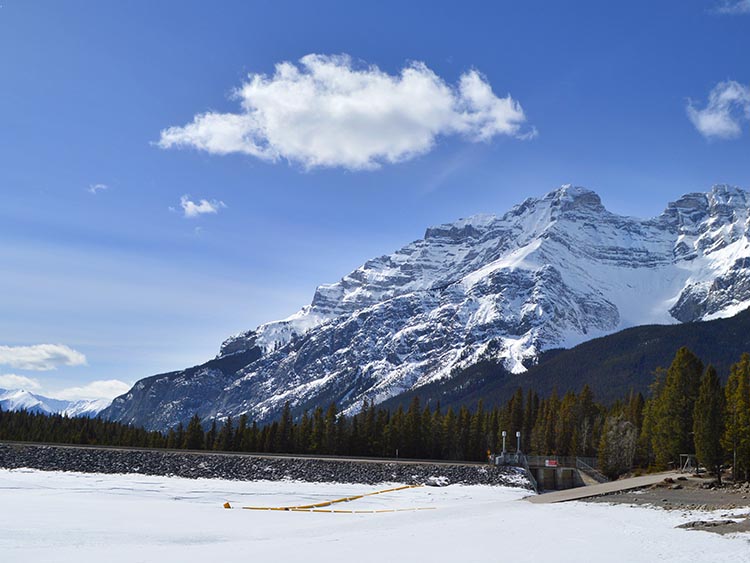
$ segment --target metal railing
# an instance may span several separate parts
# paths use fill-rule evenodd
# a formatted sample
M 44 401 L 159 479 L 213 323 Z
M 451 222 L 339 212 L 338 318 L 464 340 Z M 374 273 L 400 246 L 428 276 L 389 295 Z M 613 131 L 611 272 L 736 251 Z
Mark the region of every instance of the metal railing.
M 609 479 L 597 470 L 585 462 L 581 458 L 577 458 L 576 463 L 576 468 L 584 473 L 599 483 L 604 483 L 609 482 Z
M 536 455 L 532 456 L 527 456 L 528 465 L 540 467 L 548 466 L 550 462 L 556 462 L 556 465 L 560 467 L 576 467 L 579 460 L 591 467 L 595 469 L 598 467 L 598 463 L 597 458 L 581 456 L 568 456 L 546 455 Z

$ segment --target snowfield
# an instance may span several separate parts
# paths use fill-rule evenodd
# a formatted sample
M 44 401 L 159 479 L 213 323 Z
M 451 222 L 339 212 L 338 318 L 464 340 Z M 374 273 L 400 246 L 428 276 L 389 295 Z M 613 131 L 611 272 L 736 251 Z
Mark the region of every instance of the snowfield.
M 221 506 L 228 500 L 232 506 L 284 506 L 314 503 L 386 489 L 389 484 L 377 487 L 345 484 L 315 484 L 295 482 L 250 482 L 127 475 L 80 474 L 22 469 L 0 471 L 0 561 L 7 562 L 206 562 L 210 561 L 307 562 L 462 561 L 596 561 L 619 562 L 662 561 L 750 562 L 749 534 L 726 536 L 674 528 L 678 525 L 696 519 L 718 518 L 727 511 L 693 514 L 619 505 L 572 503 L 535 506 L 520 499 L 528 492 L 512 488 L 477 486 L 422 487 L 388 492 L 333 506 L 341 510 L 430 509 L 384 513 L 320 513 L 226 509 Z

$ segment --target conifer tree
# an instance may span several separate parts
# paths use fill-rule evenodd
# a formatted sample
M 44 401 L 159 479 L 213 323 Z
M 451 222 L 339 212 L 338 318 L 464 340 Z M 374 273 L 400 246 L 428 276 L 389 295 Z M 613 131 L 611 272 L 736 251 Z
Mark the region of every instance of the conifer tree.
M 177 443 L 175 430 L 172 427 L 168 432 L 166 444 L 166 448 L 169 449 L 173 449 L 177 448 L 178 444 Z
M 325 446 L 324 443 L 324 428 L 325 426 L 322 407 L 317 406 L 313 412 L 311 439 L 311 444 L 310 453 L 324 453 Z
M 238 426 L 233 439 L 233 451 L 248 451 L 243 448 L 245 447 L 247 441 L 246 437 L 248 433 L 247 425 L 248 415 L 244 413 L 239 417 Z
M 471 423 L 472 415 L 468 408 L 463 404 L 459 409 L 457 420 L 457 430 L 456 453 L 455 459 L 460 460 L 467 460 L 467 449 L 469 445 L 471 430 Z
M 484 403 L 481 398 L 478 402 L 475 412 L 470 417 L 468 432 L 468 440 L 465 442 L 466 446 L 466 457 L 463 459 L 474 460 L 480 460 L 484 459 L 484 453 L 487 448 L 485 428 L 485 422 Z
M 299 453 L 310 453 L 310 445 L 312 434 L 312 421 L 306 409 L 303 413 L 299 426 L 299 430 L 297 434 L 297 440 L 296 451 Z
M 539 401 L 537 394 L 529 389 L 526 396 L 523 421 L 522 434 L 522 450 L 525 452 L 530 452 L 532 448 L 532 433 L 537 413 Z
M 726 448 L 732 453 L 733 473 L 735 481 L 739 480 L 742 474 L 747 481 L 750 476 L 750 355 L 744 353 L 739 362 L 731 366 L 730 374 L 725 391 L 726 405 L 726 428 L 723 441 Z
M 204 448 L 207 450 L 213 450 L 214 448 L 216 438 L 217 434 L 217 428 L 216 419 L 214 418 L 212 422 L 211 426 L 209 430 L 205 435 L 205 444 Z
M 524 399 L 522 390 L 519 386 L 510 400 L 509 409 L 509 425 L 508 430 L 514 437 L 516 432 L 522 432 L 523 428 Z
M 391 416 L 387 425 L 387 432 L 385 437 L 387 456 L 403 457 L 404 453 L 403 443 L 404 421 L 405 416 L 403 408 L 400 404 L 395 413 Z
M 655 461 L 653 445 L 655 433 L 656 422 L 661 413 L 657 399 L 662 394 L 666 377 L 666 370 L 662 368 L 657 368 L 653 373 L 654 378 L 649 387 L 649 399 L 645 402 L 643 410 L 643 421 L 640 435 L 638 440 L 637 453 L 636 455 L 641 461 L 645 465 L 651 466 Z
M 577 422 L 577 402 L 575 394 L 570 390 L 563 396 L 555 423 L 555 451 L 558 455 L 565 456 L 570 455 L 573 444 L 573 439 L 576 432 Z
M 276 442 L 274 448 L 276 452 L 287 453 L 291 452 L 293 427 L 293 420 L 289 401 L 285 401 L 279 422 L 278 432 L 275 438 Z
M 587 456 L 593 456 L 596 448 L 595 435 L 594 437 L 596 421 L 599 415 L 599 411 L 594 401 L 593 393 L 590 387 L 586 384 L 583 388 L 578 398 L 578 421 L 576 429 L 576 435 L 574 455 Z
M 337 453 L 337 430 L 336 426 L 337 416 L 337 408 L 334 402 L 328 408 L 325 415 L 323 436 L 324 444 L 324 452 L 327 454 L 333 454 Z
M 184 426 L 182 422 L 180 422 L 177 427 L 175 434 L 175 448 L 184 448 L 185 436 L 185 431 Z
M 440 459 L 442 454 L 442 449 L 445 438 L 443 433 L 444 429 L 443 420 L 443 416 L 440 407 L 439 401 L 432 415 L 431 429 L 432 427 L 432 448 L 431 457 L 434 459 Z
M 402 456 L 413 458 L 420 457 L 422 438 L 421 408 L 419 398 L 416 394 L 412 400 L 406 414 L 404 427 L 403 448 Z
M 723 450 L 721 444 L 721 440 L 724 428 L 724 405 L 725 397 L 717 374 L 713 366 L 709 365 L 702 379 L 695 405 L 694 414 L 694 424 L 693 428 L 695 449 L 698 461 L 711 471 L 715 472 L 718 481 L 721 482 L 721 466 L 723 459 Z
M 421 439 L 419 445 L 419 450 L 415 457 L 422 458 L 428 458 L 432 456 L 432 451 L 434 447 L 434 436 L 432 426 L 432 414 L 428 404 L 423 410 L 421 417 Z
M 193 450 L 203 449 L 204 445 L 204 434 L 200 418 L 197 413 L 190 419 L 185 436 L 183 448 Z
M 442 434 L 443 438 L 442 459 L 458 459 L 458 441 L 457 422 L 455 414 L 452 408 L 449 408 L 446 414 L 443 418 L 443 430 Z
M 684 346 L 678 350 L 672 363 L 667 371 L 665 380 L 659 396 L 653 398 L 654 402 L 652 413 L 653 417 L 652 444 L 658 466 L 665 466 L 672 462 L 677 462 L 680 453 L 692 453 L 694 445 L 691 436 L 693 429 L 693 414 L 703 368 L 702 361 Z
M 234 433 L 233 425 L 231 416 L 228 416 L 225 421 L 218 435 L 214 445 L 214 450 L 225 451 L 231 451 L 233 443 Z
M 556 441 L 556 436 L 555 432 L 556 428 L 556 421 L 558 416 L 560 404 L 556 387 L 548 401 L 547 408 L 545 413 L 544 428 L 544 448 L 542 453 L 549 454 L 558 454 L 555 449 Z

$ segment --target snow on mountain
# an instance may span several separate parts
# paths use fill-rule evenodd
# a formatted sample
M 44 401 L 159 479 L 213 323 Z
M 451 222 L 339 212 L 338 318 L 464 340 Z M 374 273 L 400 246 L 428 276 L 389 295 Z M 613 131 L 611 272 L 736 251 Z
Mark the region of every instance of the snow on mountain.
M 70 417 L 94 417 L 110 405 L 111 401 L 104 399 L 70 401 L 50 398 L 34 394 L 22 389 L 10 390 L 0 389 L 0 409 L 7 411 L 13 411 L 26 410 L 30 412 L 49 414 L 61 414 Z
M 379 402 L 409 389 L 444 377 L 483 358 L 501 361 L 510 372 L 522 374 L 544 349 L 575 344 L 634 325 L 696 321 L 731 316 L 750 305 L 750 244 L 748 240 L 748 192 L 720 184 L 707 193 L 691 193 L 670 204 L 660 216 L 646 220 L 607 212 L 596 192 L 566 185 L 540 198 L 528 199 L 501 216 L 482 215 L 427 229 L 424 237 L 391 254 L 370 260 L 338 282 L 318 287 L 311 303 L 293 316 L 232 337 L 223 343 L 217 360 L 251 354 L 238 370 L 195 368 L 142 380 L 128 394 L 116 399 L 105 414 L 115 419 L 155 427 L 168 427 L 197 413 L 206 418 L 246 413 L 262 421 L 276 415 L 286 400 L 297 410 L 333 401 L 353 413 L 364 399 Z

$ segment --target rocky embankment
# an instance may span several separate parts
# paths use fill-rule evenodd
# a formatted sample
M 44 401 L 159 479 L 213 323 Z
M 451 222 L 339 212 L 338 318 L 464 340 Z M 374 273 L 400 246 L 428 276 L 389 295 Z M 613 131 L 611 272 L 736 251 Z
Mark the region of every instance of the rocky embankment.
M 524 475 L 516 468 L 463 464 L 432 463 L 375 462 L 356 460 L 315 459 L 286 457 L 267 457 L 244 454 L 201 453 L 152 450 L 134 450 L 28 444 L 0 444 L 0 468 L 31 468 L 53 471 L 69 471 L 93 473 L 137 473 L 149 475 L 162 475 L 192 478 L 214 478 L 240 480 L 279 480 L 286 479 L 310 482 L 333 482 L 374 484 L 386 482 L 423 483 L 433 477 L 446 477 L 449 483 L 476 484 L 532 488 Z

